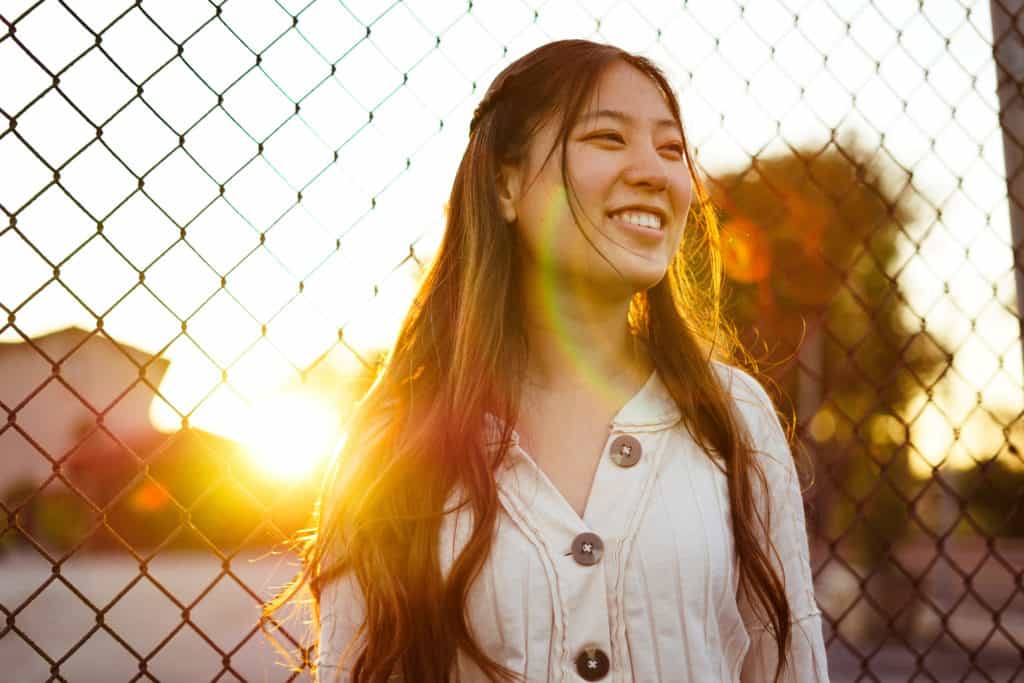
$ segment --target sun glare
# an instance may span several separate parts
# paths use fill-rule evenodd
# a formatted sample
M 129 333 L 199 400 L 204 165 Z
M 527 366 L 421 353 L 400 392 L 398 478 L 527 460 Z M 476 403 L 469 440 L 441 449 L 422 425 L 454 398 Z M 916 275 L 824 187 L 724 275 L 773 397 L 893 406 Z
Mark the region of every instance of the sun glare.
M 307 477 L 337 445 L 341 434 L 339 415 L 342 408 L 329 398 L 308 390 L 284 390 L 265 387 L 247 401 L 238 394 L 222 387 L 210 394 L 190 417 L 190 426 L 233 440 L 242 445 L 252 465 L 266 476 L 294 481 Z M 164 403 L 154 401 L 151 411 L 151 419 L 155 427 L 166 433 L 181 429 L 181 418 Z M 163 393 L 180 398 L 183 405 L 187 405 L 187 389 L 194 384 L 202 384 L 196 379 L 190 385 L 187 373 L 180 372 L 160 387 Z
M 300 479 L 310 474 L 320 461 L 327 456 L 339 436 L 339 422 L 334 411 L 316 398 L 299 394 L 281 394 L 255 407 L 250 424 L 250 431 L 241 439 L 252 458 L 254 464 L 269 475 L 294 480 Z

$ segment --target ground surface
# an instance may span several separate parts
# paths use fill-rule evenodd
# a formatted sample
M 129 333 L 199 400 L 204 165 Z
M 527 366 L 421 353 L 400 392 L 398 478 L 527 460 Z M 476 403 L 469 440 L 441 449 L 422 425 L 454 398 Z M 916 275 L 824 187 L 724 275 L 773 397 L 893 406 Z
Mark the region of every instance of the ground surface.
M 101 608 L 132 583 L 131 587 L 103 617 L 104 624 L 142 657 L 148 657 L 172 631 L 175 635 L 146 660 L 146 674 L 138 679 L 170 682 L 221 681 L 279 682 L 290 678 L 279 655 L 255 628 L 260 603 L 293 574 L 296 559 L 291 556 L 249 554 L 232 559 L 230 572 L 253 591 L 246 590 L 211 557 L 193 554 L 171 554 L 155 558 L 149 570 L 154 580 L 141 576 L 138 565 L 128 559 L 90 555 L 69 559 L 60 572 L 77 591 Z M 923 625 L 921 638 L 912 645 L 920 653 L 924 641 L 936 643 L 919 661 L 908 643 L 849 644 L 826 627 L 832 681 L 1024 681 L 1024 659 L 1010 640 L 996 626 L 996 619 L 973 599 L 956 607 L 943 630 L 941 622 Z M 59 678 L 51 678 L 50 665 L 13 630 L 0 637 L 0 680 L 22 683 L 52 680 L 91 683 L 134 680 L 140 673 L 139 660 L 102 627 L 59 665 Z M 15 626 L 55 660 L 59 660 L 97 624 L 96 613 L 58 579 L 36 595 L 14 619 Z M 33 551 L 16 551 L 0 556 L 0 607 L 13 612 L 53 575 L 51 565 Z M 998 619 L 1002 629 L 1024 641 L 1024 591 L 1005 568 L 984 562 L 973 583 L 990 604 L 1006 604 Z M 831 615 L 845 607 L 837 596 L 850 577 L 831 564 L 820 576 L 820 600 Z M 967 547 L 956 558 L 965 565 L 982 558 L 983 549 Z M 1021 548 L 1009 552 L 1018 572 L 1024 564 Z M 962 645 L 947 637 L 927 639 L 927 633 L 956 633 Z M 935 599 L 947 602 L 960 592 L 948 589 Z M 189 609 L 187 622 L 169 594 Z M 973 667 L 966 650 L 979 651 Z M 861 664 L 864 655 L 871 654 L 867 669 Z M 951 587 L 958 576 L 947 571 Z M 300 635 L 304 627 L 298 624 L 291 631 Z M 293 680 L 310 681 L 308 675 Z

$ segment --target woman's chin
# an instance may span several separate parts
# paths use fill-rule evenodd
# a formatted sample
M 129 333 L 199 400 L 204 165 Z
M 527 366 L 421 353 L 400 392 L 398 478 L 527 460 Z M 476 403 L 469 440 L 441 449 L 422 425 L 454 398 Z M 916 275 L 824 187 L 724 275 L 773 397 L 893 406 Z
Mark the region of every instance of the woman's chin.
M 637 292 L 645 291 L 659 283 L 667 275 L 668 263 L 653 263 L 647 260 L 629 259 L 616 262 L 614 268 L 604 261 L 581 268 L 565 268 L 562 277 L 556 275 L 556 279 L 567 278 L 566 283 L 569 287 L 580 287 L 579 294 L 586 290 L 592 290 L 602 298 L 613 297 L 631 298 Z
M 603 288 L 607 291 L 612 288 L 621 287 L 622 297 L 631 298 L 635 293 L 646 291 L 657 284 L 665 277 L 667 269 L 663 268 L 631 269 L 621 268 L 619 273 L 611 273 L 611 278 L 605 283 Z
M 653 277 L 634 280 L 634 284 L 633 289 L 634 293 L 646 291 L 658 284 L 664 277 L 666 273 L 663 271 L 658 275 Z
M 634 292 L 645 291 L 654 286 L 664 278 L 667 272 L 667 264 L 657 264 L 645 263 L 636 265 L 630 264 L 619 269 L 623 277 L 627 281 Z

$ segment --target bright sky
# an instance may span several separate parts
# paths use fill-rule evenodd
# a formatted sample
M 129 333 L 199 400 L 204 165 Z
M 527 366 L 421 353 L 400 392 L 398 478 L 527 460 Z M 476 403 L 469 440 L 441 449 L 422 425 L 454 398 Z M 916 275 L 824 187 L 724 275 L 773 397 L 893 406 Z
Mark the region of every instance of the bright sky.
M 49 0 L 17 24 L 16 36 L 53 73 L 86 52 L 60 79 L 60 89 L 82 114 L 52 90 L 18 116 L 17 131 L 54 168 L 87 145 L 61 172 L 60 182 L 24 207 L 52 178 L 52 172 L 11 133 L 0 135 L 0 202 L 38 251 L 60 267 L 61 286 L 44 260 L 12 230 L 0 235 L 0 304 L 17 311 L 16 325 L 29 337 L 74 324 L 92 330 L 99 314 L 112 337 L 154 353 L 166 346 L 188 319 L 188 333 L 163 352 L 172 362 L 160 391 L 197 426 L 248 441 L 268 469 L 297 475 L 336 441 L 338 426 L 324 397 L 295 388 L 299 374 L 335 343 L 342 328 L 346 342 L 361 351 L 386 345 L 413 293 L 414 262 L 404 262 L 413 244 L 419 258 L 429 258 L 439 240 L 445 200 L 464 145 L 471 111 L 490 81 L 506 63 L 551 38 L 589 37 L 646 54 L 667 69 L 681 97 L 686 128 L 703 166 L 712 174 L 747 164 L 751 155 L 829 139 L 831 127 L 853 132 L 913 171 L 924 221 L 910 228 L 921 250 L 906 242 L 903 279 L 914 307 L 945 342 L 958 347 L 956 369 L 914 424 L 912 436 L 925 461 L 992 456 L 1004 437 L 975 405 L 1015 413 L 1021 410 L 1021 354 L 1015 317 L 1008 220 L 987 1 L 966 8 L 952 0 L 809 3 L 786 0 L 737 3 L 714 0 L 615 2 L 610 0 L 526 2 L 450 0 L 315 2 L 291 23 L 307 0 L 226 2 L 221 14 L 184 43 L 183 55 L 131 2 L 68 2 L 95 32 L 128 11 L 103 37 L 102 46 L 127 77 L 94 46 L 95 38 L 56 2 Z M 0 39 L 0 108 L 13 116 L 49 86 L 51 78 L 10 39 Z M 174 41 L 181 42 L 214 16 L 215 8 L 204 0 L 147 0 L 142 7 Z M 165 430 L 180 426 L 177 412 L 157 401 L 152 419 Z M 354 367 L 353 355 L 338 350 L 326 359 L 342 373 Z M 31 3 L 8 0 L 1 7 L 9 22 Z M 120 161 L 95 140 L 95 126 L 118 112 L 101 136 Z M 143 105 L 128 78 L 141 81 L 171 59 L 144 87 Z M 138 193 L 136 179 L 161 160 Z M 10 328 L 0 342 L 22 341 Z M 226 367 L 229 386 L 217 388 Z M 187 226 L 184 244 L 175 223 Z M 953 425 L 964 430 L 955 444 Z

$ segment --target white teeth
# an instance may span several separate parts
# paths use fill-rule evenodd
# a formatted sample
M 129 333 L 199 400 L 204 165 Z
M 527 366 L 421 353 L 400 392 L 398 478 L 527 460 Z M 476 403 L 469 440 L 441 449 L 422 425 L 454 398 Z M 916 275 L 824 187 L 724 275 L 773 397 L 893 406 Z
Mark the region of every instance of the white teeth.
M 644 227 L 656 229 L 661 229 L 661 218 L 657 214 L 641 211 L 627 210 L 613 214 L 613 216 L 634 224 Z

